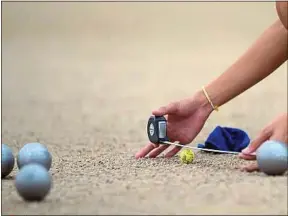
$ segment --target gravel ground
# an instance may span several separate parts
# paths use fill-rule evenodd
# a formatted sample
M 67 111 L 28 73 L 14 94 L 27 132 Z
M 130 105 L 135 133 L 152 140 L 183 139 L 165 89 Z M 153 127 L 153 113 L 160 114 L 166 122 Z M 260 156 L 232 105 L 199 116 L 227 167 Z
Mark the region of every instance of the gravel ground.
M 2 180 L 2 213 L 6 215 L 27 214 L 208 214 L 287 214 L 287 175 L 272 177 L 259 173 L 242 173 L 238 167 L 247 162 L 232 155 L 222 155 L 197 152 L 193 164 L 182 165 L 177 157 L 168 160 L 163 158 L 134 160 L 134 154 L 147 143 L 146 124 L 152 109 L 174 100 L 188 96 L 221 73 L 241 54 L 276 17 L 273 3 L 87 3 L 14 3 L 4 2 L 2 7 L 2 142 L 12 147 L 15 155 L 21 146 L 28 142 L 39 141 L 46 145 L 53 156 L 53 163 L 50 171 L 53 177 L 53 188 L 44 201 L 39 203 L 26 203 L 16 193 L 13 180 L 17 172 L 16 166 L 9 178 Z M 217 125 L 242 128 L 253 138 L 259 130 L 279 113 L 287 110 L 287 65 L 282 65 L 276 73 L 221 108 L 219 113 L 213 114 L 202 131 L 191 145 L 202 143 Z

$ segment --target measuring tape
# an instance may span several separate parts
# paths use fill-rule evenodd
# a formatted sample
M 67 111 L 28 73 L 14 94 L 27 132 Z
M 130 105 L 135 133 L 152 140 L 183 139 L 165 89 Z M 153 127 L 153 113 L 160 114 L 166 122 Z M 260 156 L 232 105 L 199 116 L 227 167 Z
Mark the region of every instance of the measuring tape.
M 167 135 L 167 121 L 165 117 L 163 116 L 151 116 L 148 121 L 147 127 L 147 131 L 148 137 L 150 141 L 151 142 L 155 144 L 164 144 L 177 146 L 185 148 L 210 152 L 222 153 L 231 154 L 239 154 L 239 152 L 229 151 L 218 150 L 203 148 L 194 147 L 182 145 L 178 143 L 174 143 L 169 141 L 169 139 Z

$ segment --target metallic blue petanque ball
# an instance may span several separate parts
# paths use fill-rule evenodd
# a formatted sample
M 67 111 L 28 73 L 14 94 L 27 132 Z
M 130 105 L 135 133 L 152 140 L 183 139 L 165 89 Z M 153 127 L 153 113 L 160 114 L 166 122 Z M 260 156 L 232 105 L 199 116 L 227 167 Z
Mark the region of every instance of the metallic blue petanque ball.
M 6 144 L 2 144 L 1 149 L 1 178 L 4 178 L 10 174 L 14 167 L 15 161 L 13 153 L 11 149 Z
M 256 154 L 258 165 L 260 170 L 268 175 L 281 175 L 285 173 L 288 168 L 288 149 L 287 144 L 276 141 L 275 141 L 270 140 L 265 142 L 257 149 Z
M 19 152 L 17 158 L 17 165 L 20 170 L 24 165 L 26 165 L 32 163 L 36 163 L 41 165 L 45 167 L 48 171 L 50 169 L 52 162 L 52 157 L 50 153 L 47 148 L 43 145 L 39 143 L 28 143 L 22 147 Z
M 25 200 L 28 201 L 40 201 L 44 199 L 48 194 L 52 186 L 52 180 L 51 176 L 46 168 L 41 165 L 37 164 L 33 163 L 35 164 L 30 164 L 23 166 L 17 174 L 16 177 L 15 182 L 15 186 L 19 195 Z

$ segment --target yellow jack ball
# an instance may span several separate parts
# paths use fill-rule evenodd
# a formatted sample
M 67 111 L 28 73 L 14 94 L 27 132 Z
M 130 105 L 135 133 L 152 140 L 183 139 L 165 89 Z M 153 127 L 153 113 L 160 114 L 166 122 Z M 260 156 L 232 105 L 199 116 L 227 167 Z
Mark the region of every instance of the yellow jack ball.
M 193 151 L 189 149 L 185 149 L 181 151 L 180 156 L 180 161 L 183 163 L 187 164 L 192 163 L 195 156 Z

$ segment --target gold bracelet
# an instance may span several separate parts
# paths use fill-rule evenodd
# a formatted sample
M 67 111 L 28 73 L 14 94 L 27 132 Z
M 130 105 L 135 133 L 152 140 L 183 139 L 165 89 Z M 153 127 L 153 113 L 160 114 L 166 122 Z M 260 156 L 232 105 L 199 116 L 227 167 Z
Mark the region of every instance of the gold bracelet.
M 213 109 L 214 110 L 219 111 L 218 106 L 214 106 L 214 105 L 209 96 L 204 86 L 203 85 L 202 89 L 206 97 L 210 104 Z

